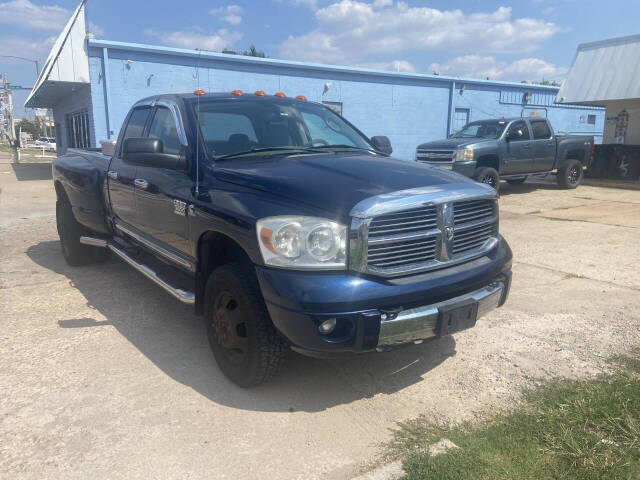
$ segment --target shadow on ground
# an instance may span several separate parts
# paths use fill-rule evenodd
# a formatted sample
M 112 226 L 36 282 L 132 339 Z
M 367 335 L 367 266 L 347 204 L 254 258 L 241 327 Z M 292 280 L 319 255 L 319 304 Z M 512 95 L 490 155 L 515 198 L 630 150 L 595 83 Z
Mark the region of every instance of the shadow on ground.
M 177 381 L 188 386 L 214 402 L 241 409 L 261 411 L 320 411 L 336 405 L 344 404 L 381 394 L 392 394 L 422 380 L 424 374 L 455 354 L 455 341 L 451 336 L 379 354 L 375 353 L 337 360 L 314 359 L 291 353 L 281 375 L 270 383 L 250 390 L 240 389 L 225 378 L 216 365 L 208 346 L 202 318 L 194 316 L 191 307 L 180 304 L 131 268 L 114 259 L 102 264 L 79 268 L 69 267 L 64 261 L 57 241 L 45 241 L 29 247 L 26 254 L 37 264 L 67 277 L 73 286 L 82 293 L 91 307 L 96 309 L 107 319 L 100 321 L 90 318 L 78 318 L 58 321 L 60 328 L 98 328 L 104 325 L 111 325 L 165 373 Z
M 511 185 L 505 182 L 500 183 L 500 195 L 503 196 L 518 194 L 526 194 L 538 190 L 562 190 L 555 182 L 555 177 L 551 180 L 540 180 L 542 181 L 529 180 L 520 185 Z
M 44 163 L 11 163 L 11 166 L 17 179 L 21 181 L 48 180 L 52 179 L 51 163 L 48 162 Z

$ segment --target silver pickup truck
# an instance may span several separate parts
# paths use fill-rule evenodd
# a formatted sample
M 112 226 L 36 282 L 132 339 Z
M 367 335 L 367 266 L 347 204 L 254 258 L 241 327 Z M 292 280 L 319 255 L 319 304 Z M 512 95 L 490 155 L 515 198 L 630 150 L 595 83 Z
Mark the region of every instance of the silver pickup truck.
M 580 184 L 584 170 L 591 163 L 594 141 L 593 136 L 555 134 L 551 125 L 547 119 L 518 117 L 475 121 L 468 124 L 447 139 L 425 143 L 418 146 L 415 158 L 417 162 L 426 163 L 453 170 L 497 189 L 502 178 L 511 184 L 522 184 L 529 175 L 556 173 L 558 184 L 564 188 L 575 188 Z

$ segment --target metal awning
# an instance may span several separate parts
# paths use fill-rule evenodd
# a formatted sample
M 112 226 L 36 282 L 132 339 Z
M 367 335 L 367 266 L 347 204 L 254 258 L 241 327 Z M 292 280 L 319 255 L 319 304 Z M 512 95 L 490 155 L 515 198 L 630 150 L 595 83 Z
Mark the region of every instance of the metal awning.
M 32 108 L 51 108 L 63 95 L 73 92 L 75 89 L 90 82 L 86 37 L 86 21 L 85 8 L 86 0 L 82 0 L 55 42 L 34 87 L 25 102 L 25 107 Z
M 640 98 L 640 83 L 638 79 L 640 72 L 640 35 L 635 35 L 579 45 L 575 58 L 567 76 L 556 97 L 556 102 L 562 104 L 576 104 L 587 105 L 602 104 L 609 101 L 615 100 L 636 99 Z

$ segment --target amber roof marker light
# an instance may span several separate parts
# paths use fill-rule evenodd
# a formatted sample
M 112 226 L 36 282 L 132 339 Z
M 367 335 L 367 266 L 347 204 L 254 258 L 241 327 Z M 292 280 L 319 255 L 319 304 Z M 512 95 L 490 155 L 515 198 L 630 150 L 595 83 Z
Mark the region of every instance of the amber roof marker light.
M 307 97 L 303 95 L 298 95 L 297 94 L 296 99 L 303 101 L 307 101 Z
M 282 92 L 278 92 L 273 95 L 280 98 L 286 98 L 286 95 Z
M 262 90 L 258 90 L 254 92 L 254 95 L 262 97 L 266 96 L 266 93 Z
M 243 95 L 243 91 L 238 89 L 236 89 L 231 92 L 233 96 L 241 96 Z
M 197 89 L 192 93 L 197 96 L 201 96 L 206 95 L 206 92 L 202 89 Z

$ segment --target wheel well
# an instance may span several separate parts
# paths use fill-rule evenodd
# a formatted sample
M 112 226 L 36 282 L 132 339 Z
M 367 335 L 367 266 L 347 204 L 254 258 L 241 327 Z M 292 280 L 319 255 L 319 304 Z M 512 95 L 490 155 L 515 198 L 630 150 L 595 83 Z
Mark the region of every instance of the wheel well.
M 59 181 L 54 182 L 54 186 L 58 202 L 59 201 L 67 201 L 68 203 L 68 197 L 62 185 Z
M 499 159 L 497 155 L 486 155 L 479 158 L 476 163 L 476 167 L 489 167 L 493 168 L 497 171 L 499 171 Z
M 202 314 L 204 307 L 204 290 L 208 279 L 214 269 L 224 264 L 235 262 L 251 264 L 251 259 L 242 247 L 236 241 L 224 234 L 212 231 L 203 233 L 198 242 L 198 262 L 199 268 L 196 279 L 196 314 Z
M 569 160 L 572 159 L 580 161 L 582 163 L 584 163 L 585 153 L 583 150 L 572 150 L 568 152 L 566 157 L 568 161 Z

